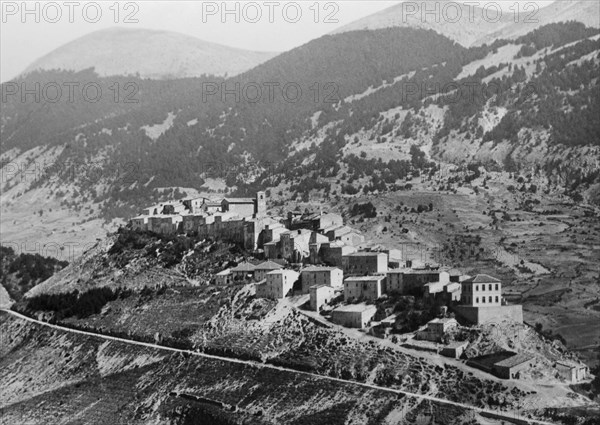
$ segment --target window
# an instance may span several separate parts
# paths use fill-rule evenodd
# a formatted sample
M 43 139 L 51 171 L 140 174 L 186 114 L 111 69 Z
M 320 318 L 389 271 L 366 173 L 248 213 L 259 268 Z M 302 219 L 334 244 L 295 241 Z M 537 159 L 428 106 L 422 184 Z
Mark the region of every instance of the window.
M 497 284 L 495 284 L 495 289 L 496 291 L 499 290 L 499 285 Z
M 494 302 L 492 300 L 492 296 L 489 296 L 489 303 L 490 303 Z
M 476 297 L 476 303 L 479 303 L 479 299 L 480 298 Z
M 475 285 L 475 291 L 478 291 L 478 285 Z
M 488 286 L 488 290 L 491 291 L 492 289 L 492 284 L 489 284 Z
M 482 297 L 482 303 L 485 303 L 485 299 L 486 301 L 485 297 Z
M 495 298 L 495 302 L 498 303 L 499 302 L 499 298 L 497 295 Z

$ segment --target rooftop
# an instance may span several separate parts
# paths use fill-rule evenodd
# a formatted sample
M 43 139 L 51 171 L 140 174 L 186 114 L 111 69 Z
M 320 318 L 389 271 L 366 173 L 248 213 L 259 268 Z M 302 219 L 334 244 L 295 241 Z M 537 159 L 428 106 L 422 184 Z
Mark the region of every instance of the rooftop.
M 282 233 L 282 235 L 288 234 L 290 235 L 294 235 L 303 234 L 312 233 L 312 231 L 308 229 L 298 229 L 294 230 L 289 230 L 285 232 Z
M 557 361 L 555 365 L 560 366 L 568 368 L 577 368 L 586 367 L 586 366 L 582 364 L 576 363 L 569 361 Z
M 337 227 L 327 229 L 327 231 L 334 231 L 336 235 L 343 235 L 352 232 L 359 233 L 358 231 L 346 225 L 342 225 Z
M 439 270 L 431 269 L 419 269 L 405 268 L 401 268 L 399 269 L 395 269 L 389 270 L 385 273 L 396 274 L 432 274 L 439 273 Z
M 293 220 L 295 222 L 300 222 L 312 220 L 317 219 L 321 217 L 321 214 L 317 213 L 310 213 L 308 214 L 303 214 L 299 216 L 293 217 L 292 221 Z
M 313 285 L 308 288 L 314 290 L 324 288 L 330 288 L 332 290 L 334 289 L 330 286 L 325 284 L 319 284 L 317 285 Z
M 513 367 L 524 363 L 529 361 L 533 359 L 533 356 L 525 354 L 517 354 L 513 356 L 498 362 L 494 364 L 494 366 L 505 367 Z
M 467 341 L 453 341 L 449 343 L 443 348 L 459 348 L 467 345 L 470 343 Z
M 374 305 L 368 305 L 364 304 L 360 303 L 362 304 L 351 304 L 339 307 L 332 311 L 337 312 L 362 312 L 375 309 L 375 311 L 377 307 Z
M 502 282 L 500 280 L 490 276 L 486 274 L 478 274 L 470 278 L 463 281 L 463 283 L 498 283 Z
M 268 275 L 272 275 L 288 273 L 292 272 L 294 273 L 298 273 L 293 270 L 288 269 L 284 269 L 280 268 L 281 269 L 271 271 L 266 274 Z
M 378 276 L 360 276 L 348 277 L 344 280 L 347 281 L 368 281 L 381 280 L 385 278 L 385 276 L 381 276 L 377 275 Z
M 342 270 L 336 267 L 316 266 L 310 266 L 300 270 L 303 272 L 312 272 L 325 271 Z
M 449 273 L 450 276 L 459 276 L 461 275 L 461 271 L 457 269 L 454 268 L 442 267 L 441 266 L 440 271 L 444 271 L 448 273 Z
M 445 287 L 447 292 L 455 292 L 461 290 L 461 286 L 460 284 L 455 282 L 450 282 L 452 283 L 448 283 L 444 284 Z
M 245 272 L 245 271 L 249 272 L 253 272 L 256 268 L 257 267 L 252 264 L 247 262 L 244 262 L 239 264 L 235 267 L 231 269 L 231 271 L 236 272 Z
M 372 252 L 366 251 L 360 251 L 362 252 L 357 252 L 345 255 L 346 256 L 355 256 L 353 257 L 362 256 L 371 256 L 386 255 L 387 257 L 387 254 L 382 252 L 376 252 L 370 251 Z
M 226 269 L 216 274 L 216 276 L 225 276 L 230 274 L 231 272 L 231 270 L 230 269 Z
M 229 203 L 254 203 L 255 201 L 255 199 L 251 198 L 224 198 L 223 201 L 227 201 Z
M 283 267 L 279 264 L 272 261 L 267 261 L 257 265 L 254 270 L 277 270 L 282 268 Z
M 456 322 L 456 319 L 452 318 L 434 318 L 428 323 L 451 323 Z

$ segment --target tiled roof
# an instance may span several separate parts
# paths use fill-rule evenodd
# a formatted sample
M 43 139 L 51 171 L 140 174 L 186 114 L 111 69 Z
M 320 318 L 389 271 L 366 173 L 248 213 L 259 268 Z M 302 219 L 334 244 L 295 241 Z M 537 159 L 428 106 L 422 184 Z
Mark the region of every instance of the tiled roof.
M 272 261 L 267 261 L 262 263 L 261 263 L 256 266 L 255 270 L 277 270 L 282 268 L 283 267 L 279 264 Z
M 398 269 L 395 269 L 389 270 L 385 273 L 394 274 L 432 274 L 439 273 L 439 270 L 427 269 L 421 269 L 417 270 L 409 268 L 402 268 Z
M 332 290 L 334 289 L 330 286 L 325 284 L 316 284 L 318 285 L 313 285 L 308 288 L 311 289 L 315 289 L 326 288 L 330 288 Z
M 341 312 L 361 312 L 374 309 L 378 308 L 374 305 L 358 304 L 351 304 L 343 306 L 342 306 L 335 309 L 334 312 L 336 311 Z
M 505 367 L 513 367 L 524 363 L 533 359 L 534 358 L 530 355 L 524 354 L 517 354 L 513 356 L 494 364 L 494 366 Z
M 455 320 L 457 319 L 445 317 L 447 318 L 437 318 L 433 319 L 428 323 L 453 323 L 457 321 Z
M 443 286 L 445 286 L 447 291 L 450 292 L 455 292 L 462 289 L 460 284 L 455 282 L 450 282 L 452 283 L 447 283 Z
M 236 272 L 245 272 L 243 271 L 253 272 L 256 268 L 257 267 L 247 262 L 242 262 L 244 263 L 241 263 L 237 266 L 231 269 L 231 271 Z
M 310 266 L 300 270 L 303 272 L 308 272 L 327 271 L 340 270 L 340 269 L 336 267 L 316 266 Z
M 453 341 L 449 343 L 444 347 L 442 348 L 459 348 L 465 346 L 467 346 L 469 342 L 467 341 Z
M 254 203 L 255 200 L 252 198 L 224 198 L 224 201 L 226 201 L 229 203 Z
M 266 273 L 269 275 L 283 274 L 290 273 L 298 273 L 293 270 L 289 269 L 285 269 L 279 268 L 281 269 L 273 270 L 273 271 Z
M 282 235 L 287 235 L 285 234 L 294 235 L 305 235 L 311 233 L 312 233 L 312 231 L 308 229 L 298 229 L 296 230 L 289 230 L 285 232 L 282 233 Z
M 356 276 L 352 277 L 349 277 L 344 280 L 346 281 L 366 281 L 381 280 L 385 278 L 385 276 Z
M 485 274 L 477 274 L 476 276 L 469 278 L 462 282 L 464 283 L 498 283 L 502 282 L 500 280 Z

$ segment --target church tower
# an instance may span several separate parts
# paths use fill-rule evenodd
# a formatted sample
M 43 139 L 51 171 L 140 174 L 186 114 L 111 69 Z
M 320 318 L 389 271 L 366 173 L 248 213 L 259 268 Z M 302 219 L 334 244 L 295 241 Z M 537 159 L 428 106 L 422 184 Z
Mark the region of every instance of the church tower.
M 266 216 L 266 195 L 264 191 L 258 191 L 256 195 L 256 216 L 258 217 L 262 217 Z

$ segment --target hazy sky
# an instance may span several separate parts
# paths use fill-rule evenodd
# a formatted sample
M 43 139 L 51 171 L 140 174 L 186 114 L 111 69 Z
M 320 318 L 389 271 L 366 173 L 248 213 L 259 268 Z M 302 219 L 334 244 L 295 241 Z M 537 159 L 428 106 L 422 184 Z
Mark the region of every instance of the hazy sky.
M 159 29 L 181 32 L 208 41 L 245 49 L 268 51 L 285 51 L 328 33 L 341 26 L 396 4 L 401 1 L 318 1 L 308 0 L 295 2 L 283 1 L 227 2 L 217 1 L 148 1 L 122 2 L 106 1 L 88 2 L 84 1 L 26 2 L 26 7 L 31 13 L 24 13 L 23 1 L 8 1 L 0 0 L 2 14 L 0 28 L 0 81 L 4 82 L 16 76 L 35 60 L 66 43 L 93 31 L 114 26 Z M 525 4 L 529 0 L 506 0 L 497 2 L 506 8 L 518 1 Z M 236 13 L 224 14 L 225 8 L 233 10 L 237 6 L 240 22 L 236 22 Z M 552 1 L 536 1 L 541 7 Z M 481 6 L 490 1 L 480 0 Z M 128 22 L 128 18 L 138 22 Z

